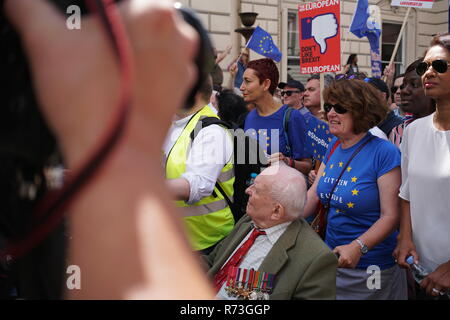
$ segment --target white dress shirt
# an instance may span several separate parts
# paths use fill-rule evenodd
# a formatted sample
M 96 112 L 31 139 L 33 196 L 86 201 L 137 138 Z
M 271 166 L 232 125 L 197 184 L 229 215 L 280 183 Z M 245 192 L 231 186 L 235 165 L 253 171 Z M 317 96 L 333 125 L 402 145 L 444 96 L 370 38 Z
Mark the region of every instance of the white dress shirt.
M 188 153 L 186 164 L 186 172 L 180 176 L 188 181 L 190 188 L 190 195 L 187 204 L 192 204 L 198 202 L 203 198 L 211 195 L 214 189 L 215 184 L 224 166 L 230 161 L 233 154 L 233 145 L 231 137 L 225 129 L 218 125 L 211 125 L 200 130 L 198 134 L 194 140 Z M 175 143 L 193 115 L 191 115 L 182 119 L 174 121 L 171 126 L 163 146 L 164 156 L 164 162 L 166 162 L 168 156 Z

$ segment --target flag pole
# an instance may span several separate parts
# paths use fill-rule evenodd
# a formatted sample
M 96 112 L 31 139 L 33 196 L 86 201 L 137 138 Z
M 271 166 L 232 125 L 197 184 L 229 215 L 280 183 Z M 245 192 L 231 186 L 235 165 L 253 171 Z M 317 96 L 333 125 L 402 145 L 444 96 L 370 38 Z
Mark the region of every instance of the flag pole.
M 324 74 L 325 73 L 320 73 L 320 99 L 321 111 L 324 111 L 323 106 L 324 104 L 322 94 L 324 90 L 325 85 Z
M 400 42 L 402 38 L 405 26 L 411 10 L 411 7 L 408 7 L 408 8 L 405 15 L 402 26 L 397 39 L 396 45 L 395 45 L 393 53 L 392 53 L 390 61 L 388 65 L 389 66 L 392 64 L 395 58 Z M 383 79 L 385 82 L 387 77 L 384 74 Z

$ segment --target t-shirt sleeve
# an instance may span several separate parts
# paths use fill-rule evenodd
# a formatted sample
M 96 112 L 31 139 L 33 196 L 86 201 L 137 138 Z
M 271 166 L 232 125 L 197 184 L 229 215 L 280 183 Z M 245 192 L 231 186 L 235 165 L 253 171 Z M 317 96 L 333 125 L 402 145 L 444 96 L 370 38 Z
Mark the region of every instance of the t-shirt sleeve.
M 299 159 L 309 157 L 305 151 L 306 141 L 306 122 L 303 116 L 298 110 L 292 110 L 291 117 L 288 126 L 288 135 L 290 143 L 292 150 L 292 157 L 295 159 Z
M 404 129 L 401 145 L 400 143 L 401 157 L 401 167 L 402 181 L 399 194 L 399 197 L 407 201 L 410 201 L 409 183 L 408 166 L 409 162 L 408 145 L 408 133 L 409 131 L 409 127 Z
M 377 179 L 390 171 L 395 168 L 400 166 L 401 162 L 401 158 L 400 151 L 395 145 L 390 142 L 383 140 L 378 147 L 378 151 L 375 158 L 376 174 Z

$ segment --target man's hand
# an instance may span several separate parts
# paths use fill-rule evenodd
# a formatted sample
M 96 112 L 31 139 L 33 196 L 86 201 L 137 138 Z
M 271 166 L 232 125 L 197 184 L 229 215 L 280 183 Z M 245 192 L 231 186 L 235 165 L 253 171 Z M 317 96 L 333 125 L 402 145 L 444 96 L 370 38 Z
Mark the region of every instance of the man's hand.
M 317 172 L 316 174 L 315 170 L 311 170 L 308 175 L 308 181 L 310 185 L 312 185 L 317 177 Z
M 275 154 L 270 155 L 268 161 L 270 165 L 274 165 L 272 164 L 276 163 L 280 161 L 283 161 L 285 164 L 290 165 L 293 160 L 293 159 L 290 158 L 285 156 L 285 155 L 279 152 L 277 153 L 273 153 Z
M 232 77 L 234 78 L 236 75 L 238 67 L 237 68 L 237 63 L 233 63 L 230 67 L 229 70 Z
M 429 274 L 426 278 L 422 280 L 420 286 L 425 290 L 428 295 L 437 296 L 445 293 L 450 290 L 450 261 L 446 261 L 448 262 L 442 264 L 436 268 L 436 270 Z
M 411 238 L 407 239 L 403 238 L 400 233 L 398 238 L 397 245 L 394 251 L 393 252 L 393 256 L 400 267 L 405 268 L 409 268 L 409 266 L 407 262 L 406 263 L 406 258 L 411 255 L 414 257 L 414 261 L 418 261 L 419 260 L 419 256 L 416 250 L 416 248 Z
M 390 88 L 391 88 L 393 83 L 395 72 L 395 68 L 394 64 L 388 64 L 390 65 L 386 66 L 383 72 L 383 79 L 386 83 L 389 89 Z

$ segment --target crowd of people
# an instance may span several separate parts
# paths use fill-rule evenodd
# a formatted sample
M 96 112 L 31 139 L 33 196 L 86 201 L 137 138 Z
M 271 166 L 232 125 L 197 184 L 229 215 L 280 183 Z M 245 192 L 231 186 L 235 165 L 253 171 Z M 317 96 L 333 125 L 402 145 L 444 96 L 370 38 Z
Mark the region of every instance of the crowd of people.
M 305 85 L 294 78 L 282 83 L 276 62 L 268 58 L 250 60 L 247 49 L 229 67 L 231 78 L 226 86 L 219 64 L 230 51 L 230 47 L 220 54 L 212 47 L 210 75 L 202 79 L 189 106 L 184 103 L 198 76 L 199 36 L 192 26 L 184 21 L 170 2 L 129 0 L 116 5 L 130 43 L 125 54 L 133 57 L 132 90 L 128 90 L 133 102 L 123 135 L 99 171 L 70 206 L 69 240 L 66 264 L 79 266 L 82 271 L 81 290 L 66 290 L 65 297 L 89 299 L 219 299 L 248 300 L 289 299 L 368 300 L 450 299 L 450 213 L 450 71 L 450 34 L 436 35 L 424 55 L 409 65 L 402 74 L 384 81 L 359 72 L 356 55 L 350 56 L 342 74 L 329 78 L 322 93 L 319 75 L 311 75 Z M 4 6 L 5 14 L 19 33 L 29 60 L 41 111 L 56 137 L 67 168 L 71 171 L 80 169 L 103 136 L 113 114 L 112 107 L 119 99 L 121 73 L 104 32 L 93 16 L 83 17 L 83 37 L 57 27 L 64 18 L 45 0 L 7 0 Z M 333 136 L 320 162 L 306 149 L 307 129 L 313 118 L 324 122 Z M 420 282 L 415 282 L 413 269 L 406 259 L 410 257 L 429 272 Z M 257 145 L 258 155 L 255 163 L 248 164 L 251 141 Z M 311 225 L 316 218 L 326 219 L 319 234 Z M 74 74 L 86 84 L 74 91 Z M 243 178 L 241 172 L 247 164 L 253 173 Z M 245 153 L 241 164 L 237 155 L 242 146 Z M 174 91 L 173 78 L 183 79 Z M 77 56 L 71 53 L 75 43 L 78 49 Z M 244 132 L 244 140 L 236 132 Z
M 449 94 L 444 84 L 447 69 L 440 65 L 441 71 L 434 69 L 433 60 L 448 61 L 449 53 L 443 35 L 435 38 L 426 56 L 415 61 L 407 67 L 405 73 L 386 81 L 368 76 L 358 71 L 356 55 L 352 55 L 345 72 L 328 82 L 324 91 L 320 93 L 320 77 L 312 74 L 305 86 L 299 81 L 293 79 L 279 83 L 279 74 L 274 61 L 266 58 L 248 62 L 239 89 L 243 100 L 249 105 L 247 114 L 238 122 L 247 134 L 261 143 L 269 160 L 270 168 L 262 171 L 246 191 L 249 196 L 245 217 L 236 222 L 235 228 L 224 240 L 217 243 L 211 253 L 204 256 L 209 269 L 208 275 L 216 282 L 217 299 L 247 299 L 252 290 L 248 288 L 250 270 L 258 270 L 268 277 L 275 276 L 275 285 L 267 290 L 258 286 L 255 291 L 272 292 L 271 299 L 286 299 L 309 298 L 402 300 L 437 297 L 448 300 L 450 253 L 444 246 L 450 239 L 444 231 L 450 224 L 445 209 L 448 200 L 444 197 L 450 178 L 448 115 L 446 107 L 442 107 L 441 122 L 434 124 L 433 119 L 421 130 L 421 138 L 410 138 L 414 142 L 407 142 L 406 127 L 417 119 L 437 113 L 436 105 L 437 95 Z M 286 251 L 284 238 L 299 221 L 312 223 L 321 205 L 327 212 L 326 230 L 322 240 L 336 256 L 320 267 L 321 281 L 316 278 L 316 291 L 312 296 L 304 285 L 306 273 L 298 266 L 294 256 L 303 247 L 292 239 L 292 248 Z M 330 131 L 334 136 L 322 161 L 317 164 L 305 150 L 306 128 L 311 116 L 326 121 Z M 405 258 L 410 255 L 430 272 L 426 280 L 416 284 Z M 375 265 L 379 271 L 379 286 L 375 289 L 367 287 L 372 275 L 368 270 Z M 305 192 L 308 200 L 295 210 L 299 215 L 294 218 L 289 213 L 293 207 L 291 201 L 298 197 L 303 198 Z M 411 152 L 408 147 L 418 151 L 424 160 L 408 162 Z M 283 268 L 272 256 L 284 252 Z M 424 172 L 432 173 L 427 179 L 431 185 L 421 187 Z M 295 182 L 290 177 L 295 174 L 304 181 Z M 302 252 L 303 259 L 309 259 L 312 253 Z M 430 150 L 425 153 L 421 151 L 425 142 Z M 289 123 L 285 124 L 286 115 L 291 108 Z M 412 198 L 414 202 L 414 213 L 410 212 Z M 317 257 L 321 256 L 322 249 L 316 248 Z M 282 235 L 272 236 L 273 228 Z M 318 261 L 309 267 L 316 271 Z M 308 239 L 309 246 L 315 246 L 315 241 Z M 254 236 L 255 230 L 266 232 Z M 441 241 L 432 241 L 438 234 Z M 427 129 L 431 134 L 422 136 Z M 278 88 L 280 96 L 274 97 Z M 322 286 L 328 281 L 326 289 Z

